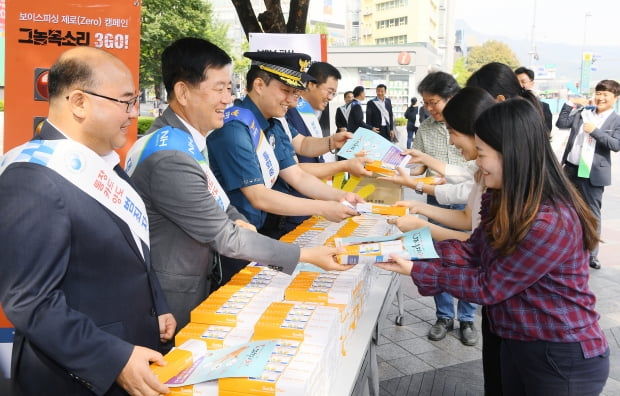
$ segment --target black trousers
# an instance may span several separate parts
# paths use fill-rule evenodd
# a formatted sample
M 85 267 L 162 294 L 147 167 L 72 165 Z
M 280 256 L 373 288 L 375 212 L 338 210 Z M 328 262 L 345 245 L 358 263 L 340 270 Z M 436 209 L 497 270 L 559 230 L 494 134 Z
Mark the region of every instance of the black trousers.
M 562 343 L 543 341 L 528 342 L 503 339 L 501 345 L 501 368 L 503 392 L 507 396 L 547 396 L 551 395 L 572 396 L 592 396 L 599 395 L 602 391 L 609 374 L 609 349 L 602 355 L 587 359 L 583 355 L 580 343 Z
M 589 178 L 582 178 L 577 176 L 578 172 L 578 167 L 567 162 L 564 166 L 564 170 L 569 179 L 579 192 L 581 196 L 588 205 L 596 218 L 598 223 L 598 232 L 599 238 L 601 233 L 601 219 L 602 197 L 604 190 L 604 186 L 593 186 Z M 598 244 L 590 253 L 591 257 L 596 258 L 598 254 L 599 248 Z

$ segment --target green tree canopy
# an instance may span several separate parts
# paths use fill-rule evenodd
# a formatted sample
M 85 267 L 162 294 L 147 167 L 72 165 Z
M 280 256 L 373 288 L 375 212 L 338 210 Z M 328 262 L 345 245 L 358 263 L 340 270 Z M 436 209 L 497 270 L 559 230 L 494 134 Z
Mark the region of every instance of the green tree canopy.
M 459 85 L 463 86 L 471 74 L 488 63 L 493 62 L 499 62 L 504 63 L 512 69 L 516 69 L 520 64 L 519 60 L 512 49 L 507 44 L 500 41 L 493 40 L 489 40 L 480 45 L 470 48 L 466 58 L 461 57 L 455 61 L 452 71 L 458 81 Z
M 511 48 L 506 44 L 499 41 L 489 40 L 482 44 L 482 46 L 477 46 L 470 49 L 467 56 L 466 68 L 468 72 L 472 73 L 484 65 L 491 62 L 500 62 L 510 66 L 512 70 L 521 65 Z
M 163 49 L 172 42 L 183 37 L 195 37 L 207 39 L 228 52 L 230 47 L 226 34 L 228 26 L 220 23 L 214 23 L 213 20 L 211 4 L 202 0 L 142 0 L 141 29 L 140 72 L 140 86 L 145 87 L 154 85 L 158 87 L 161 81 L 161 69 L 160 60 Z

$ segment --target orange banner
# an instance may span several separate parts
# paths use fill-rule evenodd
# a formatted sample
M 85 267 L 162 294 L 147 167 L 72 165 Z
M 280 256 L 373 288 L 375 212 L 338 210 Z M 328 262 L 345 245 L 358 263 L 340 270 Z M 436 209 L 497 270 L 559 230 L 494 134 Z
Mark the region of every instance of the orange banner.
M 47 93 L 47 70 L 62 52 L 76 46 L 90 46 L 104 49 L 120 58 L 132 70 L 136 84 L 138 84 L 140 41 L 140 2 L 133 0 L 81 0 L 77 2 L 67 2 L 43 0 L 31 0 L 26 2 L 6 1 L 6 70 L 4 152 L 31 139 L 37 126 L 47 115 L 48 110 Z M 135 122 L 128 134 L 128 142 L 120 154 L 124 157 L 125 153 L 137 138 L 137 126 Z

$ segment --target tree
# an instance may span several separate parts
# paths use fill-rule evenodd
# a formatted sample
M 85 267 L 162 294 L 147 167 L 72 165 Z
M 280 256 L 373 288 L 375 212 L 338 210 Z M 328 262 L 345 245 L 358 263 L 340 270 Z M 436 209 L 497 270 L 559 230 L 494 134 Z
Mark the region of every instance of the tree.
M 508 45 L 499 41 L 489 40 L 482 44 L 482 46 L 477 46 L 470 49 L 467 56 L 466 69 L 470 74 L 477 70 L 484 65 L 491 62 L 500 62 L 506 64 L 512 69 L 517 68 L 520 64 L 515 54 Z
M 184 37 L 195 37 L 207 39 L 227 51 L 230 47 L 226 34 L 228 25 L 213 22 L 211 4 L 201 0 L 142 0 L 141 29 L 140 72 L 140 83 L 141 87 L 155 86 L 156 95 L 160 95 L 161 71 L 160 61 L 162 52 L 165 47 L 175 40 Z
M 235 8 L 246 36 L 249 40 L 249 33 L 255 32 L 276 33 L 305 33 L 307 21 L 308 9 L 310 0 L 290 0 L 289 20 L 285 23 L 280 0 L 265 0 L 266 11 L 256 16 L 250 0 L 231 0 Z
M 472 73 L 466 69 L 466 58 L 463 56 L 459 56 L 454 63 L 452 73 L 455 78 L 461 87 L 465 86 L 467 80 Z

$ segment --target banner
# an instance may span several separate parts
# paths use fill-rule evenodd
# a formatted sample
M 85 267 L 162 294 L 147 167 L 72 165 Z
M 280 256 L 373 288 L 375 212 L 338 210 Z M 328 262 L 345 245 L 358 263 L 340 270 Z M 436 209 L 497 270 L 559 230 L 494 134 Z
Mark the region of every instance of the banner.
M 100 48 L 110 52 L 122 60 L 132 72 L 137 87 L 139 78 L 140 34 L 140 2 L 133 0 L 82 0 L 78 2 L 53 2 L 41 0 L 34 0 L 26 2 L 12 1 L 6 2 L 6 65 L 4 153 L 32 138 L 38 125 L 44 120 L 48 112 L 47 71 L 60 54 L 71 48 L 78 46 L 90 46 Z M 137 138 L 137 123 L 133 123 L 128 135 L 128 141 L 124 149 L 128 149 Z M 124 157 L 125 150 L 120 155 Z

